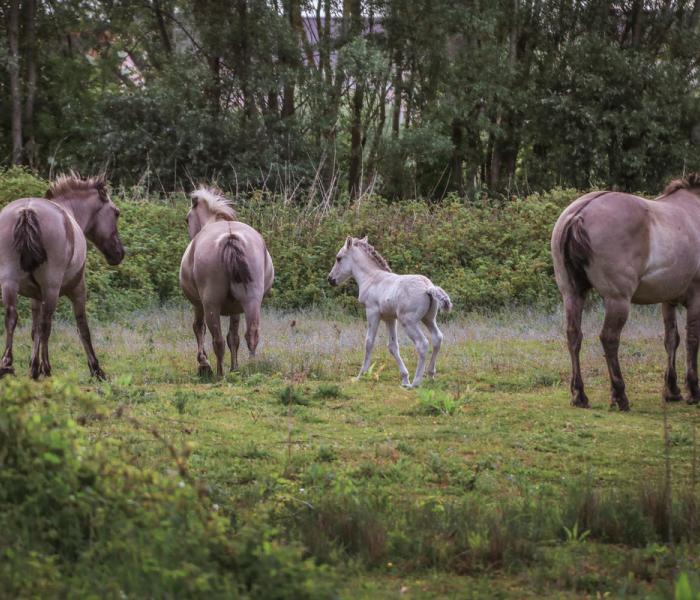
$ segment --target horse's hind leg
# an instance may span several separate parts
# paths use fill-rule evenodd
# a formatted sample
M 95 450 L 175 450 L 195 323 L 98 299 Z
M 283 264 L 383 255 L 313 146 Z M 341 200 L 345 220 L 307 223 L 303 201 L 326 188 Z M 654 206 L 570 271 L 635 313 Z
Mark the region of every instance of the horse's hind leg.
M 14 333 L 18 319 L 16 306 L 18 289 L 15 286 L 7 285 L 2 286 L 2 298 L 5 308 L 5 320 L 6 346 L 0 365 L 0 377 L 10 374 L 14 374 L 13 361 L 13 341 Z
M 600 335 L 600 339 L 604 350 L 611 383 L 611 407 L 617 406 L 621 411 L 629 411 L 629 402 L 625 392 L 625 385 L 618 359 L 620 336 L 629 314 L 630 302 L 627 298 L 604 298 L 605 316 L 603 328 Z
M 700 400 L 700 390 L 698 384 L 697 364 L 698 358 L 698 349 L 700 342 L 700 295 L 696 295 L 687 304 L 686 350 L 686 384 L 688 392 L 687 404 L 697 404 Z
M 400 355 L 397 337 L 397 332 L 396 319 L 391 319 L 386 321 L 386 324 L 389 338 L 388 347 L 389 351 L 396 361 L 397 365 L 399 369 L 402 383 L 402 385 L 406 387 L 410 386 L 408 371 Z
M 91 336 L 86 313 L 86 292 L 84 278 L 68 295 L 71 302 L 80 340 L 86 355 L 91 376 L 101 380 L 106 380 L 106 375 L 100 366 L 92 343 Z
M 211 377 L 213 374 L 204 346 L 206 330 L 204 320 L 204 308 L 200 305 L 195 305 L 194 310 L 193 330 L 197 344 L 197 351 L 198 373 L 200 377 Z
M 53 315 L 58 301 L 58 290 L 44 290 L 44 296 L 39 314 L 39 321 L 33 346 L 32 358 L 30 368 L 32 378 L 37 379 L 42 375 L 51 376 L 51 369 L 49 360 L 48 343 L 51 332 Z
M 676 310 L 676 306 L 671 304 L 663 303 L 662 310 L 665 332 L 664 343 L 668 359 L 664 382 L 663 399 L 668 402 L 681 400 L 682 396 L 677 384 L 677 377 L 675 365 L 676 353 L 680 340 L 680 338 L 677 327 Z
M 571 395 L 571 404 L 576 407 L 587 408 L 589 407 L 588 399 L 584 391 L 584 386 L 581 373 L 580 360 L 580 353 L 582 341 L 582 332 L 581 325 L 584 302 L 584 297 L 579 295 L 564 296 L 564 303 L 566 319 L 567 343 L 570 355 L 572 368 L 570 385 Z
M 427 371 L 427 375 L 432 379 L 436 373 L 436 360 L 444 337 L 436 322 L 435 314 L 431 317 L 427 316 L 423 319 L 423 322 L 429 331 L 431 336 L 432 352 Z
M 231 315 L 230 320 L 229 329 L 227 337 L 227 342 L 231 355 L 231 371 L 237 370 L 238 365 L 237 355 L 240 343 L 239 331 L 240 315 Z
M 403 323 L 404 328 L 408 336 L 413 342 L 418 354 L 418 361 L 412 387 L 418 387 L 422 381 L 424 372 L 427 352 L 429 343 L 419 326 L 415 321 L 414 323 Z
M 260 312 L 261 300 L 255 299 L 243 305 L 246 323 L 246 330 L 245 337 L 251 360 L 255 358 L 256 351 L 259 340 L 259 334 Z
M 212 336 L 214 352 L 216 356 L 217 364 L 217 368 L 216 373 L 218 377 L 223 377 L 223 361 L 226 344 L 222 333 L 220 319 L 220 308 L 211 305 L 207 306 L 205 304 L 204 308 L 206 325 Z

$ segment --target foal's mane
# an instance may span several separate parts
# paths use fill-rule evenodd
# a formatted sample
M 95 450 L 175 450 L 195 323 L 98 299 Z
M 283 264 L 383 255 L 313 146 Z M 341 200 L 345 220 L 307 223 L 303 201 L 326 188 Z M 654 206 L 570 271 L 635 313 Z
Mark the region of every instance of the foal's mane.
M 210 212 L 220 220 L 235 221 L 237 217 L 236 212 L 232 205 L 232 201 L 224 195 L 222 191 L 215 187 L 202 185 L 190 194 L 193 201 L 193 207 L 199 202 L 204 203 Z
M 359 247 L 369 257 L 383 270 L 388 272 L 392 272 L 387 261 L 384 258 L 372 245 L 362 239 L 353 239 L 353 245 Z
M 88 191 L 93 190 L 97 191 L 102 201 L 106 202 L 108 199 L 106 185 L 106 180 L 104 175 L 100 175 L 84 178 L 77 173 L 72 171 L 70 173 L 58 175 L 55 180 L 51 183 L 45 194 L 45 198 L 50 199 L 58 198 L 79 191 Z
M 662 196 L 667 196 L 679 190 L 684 189 L 692 190 L 694 188 L 700 188 L 700 173 L 696 172 L 693 172 L 682 178 L 676 179 L 670 182 L 663 191 Z

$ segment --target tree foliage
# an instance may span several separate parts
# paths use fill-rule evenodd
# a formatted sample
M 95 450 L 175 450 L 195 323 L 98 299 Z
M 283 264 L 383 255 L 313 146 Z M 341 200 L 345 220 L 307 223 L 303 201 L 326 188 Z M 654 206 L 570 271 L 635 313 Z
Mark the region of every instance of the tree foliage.
M 110 170 L 111 180 L 126 184 L 147 183 L 151 189 L 171 191 L 196 180 L 213 179 L 240 189 L 266 187 L 295 196 L 318 184 L 329 198 L 373 189 L 388 197 L 470 195 L 485 187 L 498 192 L 600 186 L 656 192 L 667 177 L 698 166 L 700 131 L 697 70 L 700 45 L 700 0 L 672 0 L 667 2 L 574 0 L 231 0 L 9 0 L 0 10 L 4 25 L 0 37 L 0 161 L 25 163 L 47 174 L 59 169 Z

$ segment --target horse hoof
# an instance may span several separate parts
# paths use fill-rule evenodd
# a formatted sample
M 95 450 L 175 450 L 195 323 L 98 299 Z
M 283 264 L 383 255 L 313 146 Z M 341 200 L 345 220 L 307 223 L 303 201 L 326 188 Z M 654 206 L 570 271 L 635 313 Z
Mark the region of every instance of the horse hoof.
M 688 405 L 692 405 L 699 404 L 700 402 L 700 396 L 689 396 L 687 400 L 686 401 Z
M 208 365 L 200 365 L 198 371 L 198 373 L 199 377 L 209 379 L 213 377 L 213 372 L 210 366 Z
M 0 378 L 4 377 L 8 375 L 14 375 L 15 373 L 14 368 L 11 366 L 3 366 L 5 367 L 0 367 Z
M 590 408 L 588 398 L 584 395 L 578 397 L 574 397 L 571 402 L 572 407 L 587 409 Z
M 671 392 L 667 390 L 663 394 L 663 400 L 666 402 L 678 402 L 684 399 L 680 392 Z
M 100 381 L 104 381 L 108 378 L 107 377 L 105 373 L 101 368 L 98 367 L 92 371 L 91 374 L 94 378 Z

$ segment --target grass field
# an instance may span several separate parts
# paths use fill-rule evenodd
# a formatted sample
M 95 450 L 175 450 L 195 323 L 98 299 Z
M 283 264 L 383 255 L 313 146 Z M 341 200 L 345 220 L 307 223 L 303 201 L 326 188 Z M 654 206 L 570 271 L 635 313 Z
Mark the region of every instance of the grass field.
M 136 314 L 126 322 L 93 324 L 94 343 L 110 381 L 92 383 L 72 323 L 57 323 L 51 339 L 53 375 L 96 391 L 101 419 L 80 413 L 79 406 L 68 406 L 93 440 L 121 440 L 135 463 L 169 473 L 176 468 L 166 446 L 148 429 L 153 428 L 179 452 L 188 453 L 188 473 L 206 484 L 215 503 L 241 523 L 259 518 L 269 521 L 284 539 L 299 539 L 318 562 L 330 564 L 343 598 L 498 597 L 668 597 L 681 570 L 695 573 L 700 566 L 697 554 L 696 432 L 700 409 L 681 403 L 662 407 L 660 392 L 665 361 L 660 314 L 654 309 L 635 309 L 625 332 L 620 356 L 633 410 L 627 414 L 609 410 L 607 372 L 597 336 L 602 317 L 596 308 L 585 315 L 582 366 L 592 409 L 579 410 L 569 407 L 569 362 L 560 314 L 521 310 L 459 316 L 443 324 L 445 339 L 436 379 L 419 390 L 403 390 L 382 328 L 370 375 L 355 382 L 362 356 L 364 321 L 343 314 L 265 312 L 258 360 L 250 364 L 243 343 L 240 370 L 219 381 L 201 382 L 196 376 L 195 346 L 189 309 L 173 307 Z M 30 335 L 25 322 L 16 337 L 15 358 L 19 377 L 26 377 Z M 402 337 L 402 354 L 410 371 L 416 366 L 412 349 Z M 673 517 L 667 518 L 665 491 L 674 491 Z M 664 444 L 664 411 L 669 419 Z M 680 374 L 685 356 L 679 349 Z

